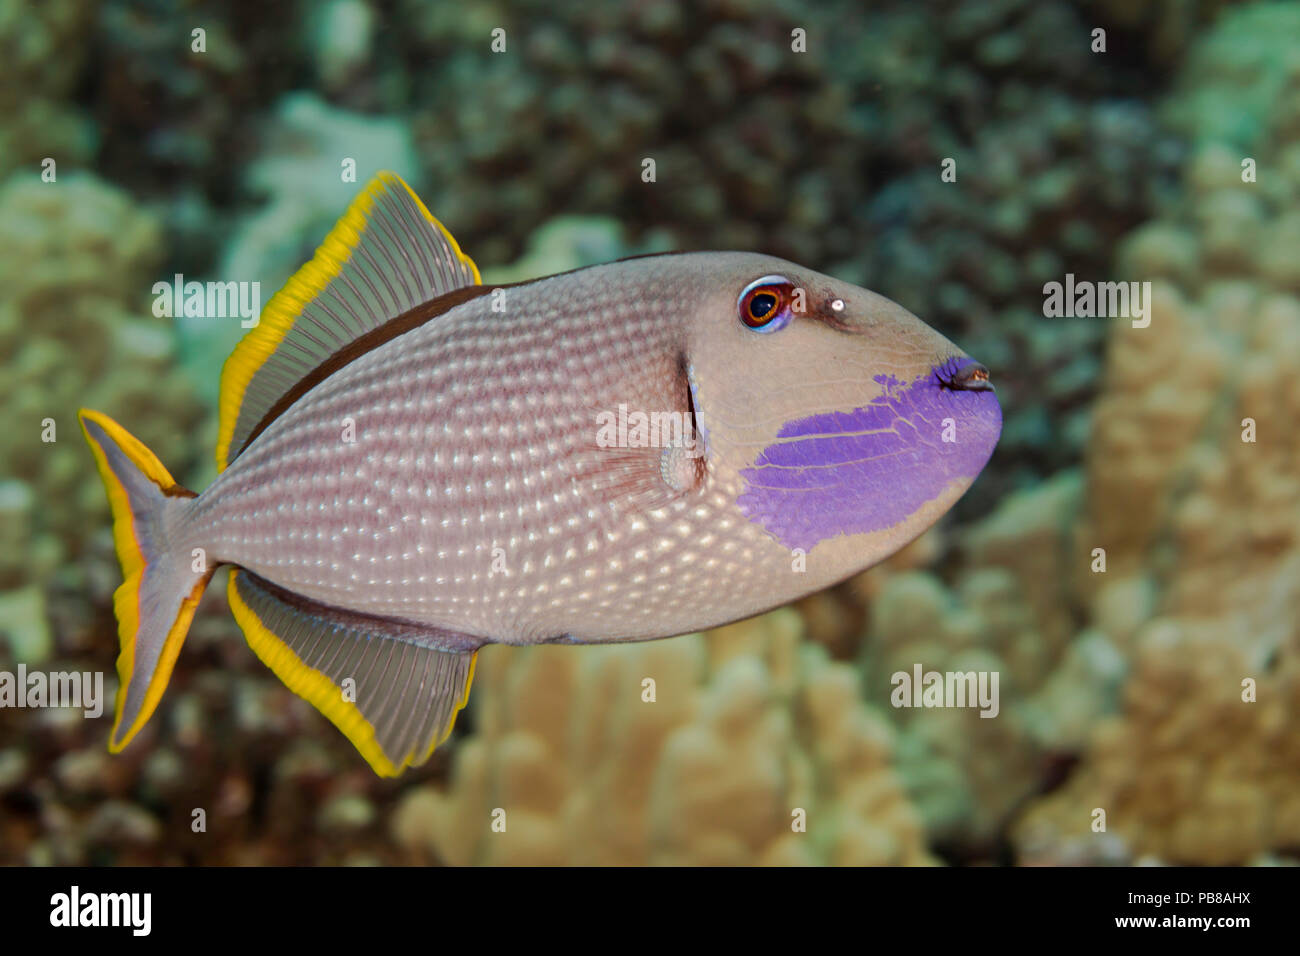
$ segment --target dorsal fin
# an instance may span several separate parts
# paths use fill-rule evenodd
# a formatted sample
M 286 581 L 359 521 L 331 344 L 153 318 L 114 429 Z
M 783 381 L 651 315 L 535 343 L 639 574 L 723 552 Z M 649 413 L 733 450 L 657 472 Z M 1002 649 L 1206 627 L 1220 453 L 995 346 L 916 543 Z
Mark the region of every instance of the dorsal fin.
M 223 368 L 219 408 L 220 421 L 216 457 L 221 471 L 242 451 L 267 413 L 301 380 L 336 354 L 390 320 L 437 296 L 480 283 L 479 270 L 404 181 L 391 172 L 381 172 L 365 187 L 311 258 L 267 304 L 256 327 L 241 340 Z

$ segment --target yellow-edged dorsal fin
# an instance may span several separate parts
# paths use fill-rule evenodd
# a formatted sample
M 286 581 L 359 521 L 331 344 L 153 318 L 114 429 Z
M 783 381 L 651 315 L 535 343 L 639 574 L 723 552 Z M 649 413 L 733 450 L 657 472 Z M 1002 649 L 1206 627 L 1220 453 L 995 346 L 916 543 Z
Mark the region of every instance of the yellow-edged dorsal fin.
M 379 173 L 357 197 L 308 262 L 266 305 L 256 326 L 240 342 L 223 367 L 219 405 L 218 468 L 222 471 L 243 450 L 263 419 L 294 386 L 351 343 L 430 299 L 480 282 L 479 270 L 405 182 L 391 172 Z

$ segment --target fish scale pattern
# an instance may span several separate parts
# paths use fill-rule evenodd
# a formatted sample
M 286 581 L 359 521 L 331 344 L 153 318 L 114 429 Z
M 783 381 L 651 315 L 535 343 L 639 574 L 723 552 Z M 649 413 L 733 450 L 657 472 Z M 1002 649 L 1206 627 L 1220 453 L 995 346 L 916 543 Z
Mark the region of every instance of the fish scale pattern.
M 733 581 L 734 601 L 756 600 L 745 584 L 764 534 L 736 511 L 737 477 L 723 467 L 710 472 L 702 487 L 677 492 L 661 482 L 657 448 L 614 454 L 597 446 L 597 412 L 616 409 L 671 410 L 680 324 L 671 321 L 681 282 L 665 282 L 662 264 L 646 263 L 633 281 L 609 282 L 603 269 L 589 270 L 584 281 L 544 280 L 477 298 L 363 355 L 316 386 L 268 427 L 197 502 L 187 518 L 186 544 L 200 540 L 216 558 L 246 567 L 285 588 L 327 603 L 519 644 L 555 639 L 598 640 L 660 636 L 665 619 L 685 622 L 713 580 Z M 643 486 L 648 495 L 628 494 L 629 485 Z

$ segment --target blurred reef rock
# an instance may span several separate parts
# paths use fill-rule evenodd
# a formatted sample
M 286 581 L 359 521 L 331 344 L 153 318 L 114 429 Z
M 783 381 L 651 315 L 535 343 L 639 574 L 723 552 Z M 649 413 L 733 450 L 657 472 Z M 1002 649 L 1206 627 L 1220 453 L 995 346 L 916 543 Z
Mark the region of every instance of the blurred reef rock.
M 108 504 L 80 434 L 76 411 L 85 404 L 121 418 L 180 475 L 195 453 L 190 432 L 207 416 L 185 376 L 176 368 L 175 342 L 168 321 L 151 315 L 149 290 L 161 255 L 162 234 L 157 221 L 120 189 L 85 173 L 61 172 L 56 183 L 45 183 L 34 173 L 16 173 L 0 185 L 0 353 L 7 374 L 0 380 L 0 400 L 15 425 L 0 434 L 0 460 L 5 466 L 0 489 L 0 591 L 52 581 L 61 567 L 75 566 L 92 537 L 108 528 Z

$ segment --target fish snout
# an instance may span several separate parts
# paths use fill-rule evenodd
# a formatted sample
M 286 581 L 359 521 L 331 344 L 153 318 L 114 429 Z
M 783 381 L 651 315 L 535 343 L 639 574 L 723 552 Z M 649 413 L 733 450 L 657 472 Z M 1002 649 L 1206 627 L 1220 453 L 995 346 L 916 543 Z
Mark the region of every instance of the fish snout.
M 950 359 L 935 368 L 935 374 L 943 387 L 956 391 L 988 392 L 996 390 L 991 382 L 988 367 L 964 355 Z

